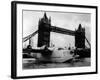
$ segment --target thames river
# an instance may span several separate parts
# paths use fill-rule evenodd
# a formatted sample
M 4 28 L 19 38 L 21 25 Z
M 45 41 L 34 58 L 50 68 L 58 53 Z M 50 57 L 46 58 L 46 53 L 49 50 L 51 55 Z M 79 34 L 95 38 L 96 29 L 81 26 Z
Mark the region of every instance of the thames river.
M 80 59 L 73 61 L 61 63 L 33 63 L 36 61 L 33 59 L 23 59 L 23 69 L 37 69 L 50 68 L 57 68 L 70 67 L 79 67 L 90 66 L 91 65 L 91 61 L 90 58 L 82 58 L 84 59 Z

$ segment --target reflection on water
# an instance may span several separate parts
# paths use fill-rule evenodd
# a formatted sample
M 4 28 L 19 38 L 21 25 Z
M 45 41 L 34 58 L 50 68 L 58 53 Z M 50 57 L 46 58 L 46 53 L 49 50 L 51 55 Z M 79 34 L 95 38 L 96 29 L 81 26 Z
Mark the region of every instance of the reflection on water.
M 91 65 L 90 58 L 83 58 L 85 59 L 81 59 L 73 61 L 62 63 L 42 63 L 38 62 L 40 63 L 35 63 L 35 59 L 23 59 L 23 69 L 35 69 L 48 68 L 57 68 L 70 67 L 79 67 L 90 66 Z

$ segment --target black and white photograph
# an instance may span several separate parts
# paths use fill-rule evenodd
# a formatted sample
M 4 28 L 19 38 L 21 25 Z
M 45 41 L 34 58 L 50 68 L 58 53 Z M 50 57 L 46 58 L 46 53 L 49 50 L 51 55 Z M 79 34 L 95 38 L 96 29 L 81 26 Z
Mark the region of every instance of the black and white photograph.
M 81 13 L 61 12 L 57 12 L 39 11 L 35 11 L 23 10 L 23 69 L 31 69 L 50 68 L 54 68 L 73 67 L 78 67 L 91 66 L 91 14 L 87 13 Z
M 97 8 L 96 6 L 78 5 L 70 5 L 60 4 L 44 3 L 24 2 L 20 2 L 14 1 L 16 2 L 12 2 L 12 72 L 12 78 L 20 78 L 41 77 L 70 75 L 89 74 L 97 73 Z

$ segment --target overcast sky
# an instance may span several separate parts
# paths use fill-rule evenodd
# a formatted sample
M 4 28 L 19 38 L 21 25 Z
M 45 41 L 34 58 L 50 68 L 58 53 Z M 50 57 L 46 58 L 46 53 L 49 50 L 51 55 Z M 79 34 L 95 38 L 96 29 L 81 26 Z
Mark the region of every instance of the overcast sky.
M 87 13 L 88 14 L 84 13 L 86 14 L 82 13 L 75 13 L 65 12 L 67 13 L 63 12 L 48 12 L 46 10 L 46 12 L 48 18 L 51 17 L 51 25 L 54 26 L 55 26 L 71 30 L 73 30 L 77 29 L 79 24 L 82 24 L 82 27 L 85 27 L 86 31 L 86 36 L 90 42 L 90 37 L 91 37 L 90 33 L 91 23 L 91 14 Z M 44 11 L 23 11 L 23 37 L 25 37 L 29 35 L 30 34 L 31 34 L 37 30 L 38 30 L 38 24 L 39 18 L 41 19 L 43 17 L 44 13 Z M 57 33 L 51 32 L 50 40 L 51 40 L 54 45 L 55 43 L 55 46 L 60 47 L 61 47 L 70 46 L 68 45 L 74 46 L 75 40 L 74 41 L 74 36 L 66 35 Z M 37 42 L 37 34 L 33 39 L 33 44 L 34 42 L 36 46 Z M 86 44 L 88 47 L 87 43 Z

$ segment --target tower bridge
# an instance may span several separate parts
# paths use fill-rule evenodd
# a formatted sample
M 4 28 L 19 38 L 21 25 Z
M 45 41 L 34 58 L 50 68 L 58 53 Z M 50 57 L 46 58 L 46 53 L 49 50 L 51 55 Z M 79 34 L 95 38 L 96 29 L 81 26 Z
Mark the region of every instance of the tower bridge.
M 44 45 L 48 46 L 49 48 L 50 44 L 50 32 L 54 32 L 68 35 L 75 36 L 75 47 L 78 48 L 85 48 L 85 38 L 88 43 L 90 47 L 90 44 L 88 40 L 86 39 L 85 32 L 85 28 L 82 28 L 82 26 L 80 23 L 78 29 L 74 31 L 62 28 L 60 28 L 56 26 L 52 26 L 51 23 L 51 18 L 48 18 L 45 12 L 43 18 L 39 19 L 38 28 L 38 30 L 28 36 L 24 38 L 23 37 L 23 42 L 24 42 L 31 39 L 32 37 L 38 33 L 38 42 L 37 46 L 40 47 Z

